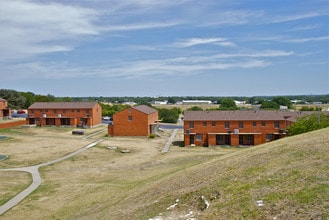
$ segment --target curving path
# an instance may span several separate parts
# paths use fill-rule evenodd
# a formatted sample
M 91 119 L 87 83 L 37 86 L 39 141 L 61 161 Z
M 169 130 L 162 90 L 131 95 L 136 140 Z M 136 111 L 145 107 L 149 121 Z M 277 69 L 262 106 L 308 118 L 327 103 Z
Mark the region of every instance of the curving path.
M 0 216 L 10 209 L 15 206 L 23 200 L 29 195 L 36 189 L 39 187 L 42 182 L 42 179 L 39 172 L 39 168 L 45 166 L 53 164 L 64 160 L 74 156 L 83 152 L 103 141 L 104 140 L 99 140 L 97 141 L 92 143 L 78 150 L 60 158 L 47 162 L 38 165 L 26 167 L 18 168 L 16 168 L 0 169 L 0 171 L 21 171 L 30 173 L 32 177 L 32 182 L 30 186 L 18 194 L 10 200 L 0 207 Z

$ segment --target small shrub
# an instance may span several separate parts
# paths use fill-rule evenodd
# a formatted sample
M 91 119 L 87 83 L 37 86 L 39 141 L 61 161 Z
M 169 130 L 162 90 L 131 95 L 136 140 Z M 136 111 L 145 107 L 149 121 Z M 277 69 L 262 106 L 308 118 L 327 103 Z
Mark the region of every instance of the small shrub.
M 149 137 L 149 139 L 153 139 L 157 136 L 154 134 L 150 134 Z

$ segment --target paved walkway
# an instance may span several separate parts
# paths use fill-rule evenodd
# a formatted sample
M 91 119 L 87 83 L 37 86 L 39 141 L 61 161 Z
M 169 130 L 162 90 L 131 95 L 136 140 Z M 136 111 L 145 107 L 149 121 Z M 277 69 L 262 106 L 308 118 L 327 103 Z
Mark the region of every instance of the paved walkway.
M 169 150 L 169 148 L 172 143 L 172 142 L 174 139 L 178 131 L 178 129 L 174 129 L 170 137 L 167 142 L 163 148 L 161 152 L 164 153 L 168 152 Z
M 39 168 L 45 166 L 53 164 L 64 160 L 74 156 L 83 152 L 103 141 L 104 140 L 99 140 L 97 141 L 92 143 L 72 153 L 65 156 L 48 162 L 33 166 L 18 168 L 16 168 L 0 169 L 0 171 L 21 171 L 30 173 L 32 177 L 32 182 L 30 186 L 18 194 L 6 203 L 4 205 L 0 206 L 0 216 L 10 209 L 15 206 L 23 200 L 29 195 L 36 189 L 39 187 L 42 182 L 42 179 L 39 172 Z

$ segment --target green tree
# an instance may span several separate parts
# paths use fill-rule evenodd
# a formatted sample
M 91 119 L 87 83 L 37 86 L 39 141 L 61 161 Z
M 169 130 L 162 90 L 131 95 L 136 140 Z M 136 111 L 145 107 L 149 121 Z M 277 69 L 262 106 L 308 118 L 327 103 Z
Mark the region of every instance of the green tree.
M 187 109 L 189 111 L 200 111 L 204 110 L 200 107 L 198 106 L 194 106 Z
M 324 128 L 327 127 L 329 127 L 329 115 L 327 114 L 322 113 L 318 112 L 307 116 L 305 116 L 298 118 L 296 122 L 291 125 L 288 129 L 289 136 L 290 135 L 295 135 L 311 131 Z
M 292 106 L 292 104 L 289 98 L 280 96 L 276 97 L 275 97 L 271 100 L 274 102 L 278 104 L 279 105 L 284 106 L 288 106 L 286 107 L 291 108 Z
M 100 103 L 100 104 L 102 108 L 102 115 L 105 116 L 114 116 L 112 115 L 118 112 L 121 111 L 130 107 L 130 105 L 124 105 L 120 104 L 110 105 Z
M 19 109 L 23 108 L 26 100 L 24 96 L 21 95 L 21 93 L 14 90 L 1 89 L 0 92 L 0 97 L 7 100 L 8 102 L 8 107 L 12 109 Z
M 233 99 L 229 98 L 223 98 L 220 103 L 219 110 L 237 110 L 237 108 L 236 104 Z
M 261 108 L 262 109 L 279 109 L 280 107 L 281 106 L 277 103 L 272 101 L 264 101 L 263 103 L 262 101 Z
M 166 123 L 177 123 L 177 121 L 181 112 L 181 109 L 176 107 L 172 109 L 158 108 L 159 119 L 163 122 Z

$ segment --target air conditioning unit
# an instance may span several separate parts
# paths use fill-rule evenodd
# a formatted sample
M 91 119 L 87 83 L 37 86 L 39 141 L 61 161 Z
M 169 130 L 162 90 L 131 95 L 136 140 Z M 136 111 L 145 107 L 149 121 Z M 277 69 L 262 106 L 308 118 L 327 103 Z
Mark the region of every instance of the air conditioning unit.
M 239 129 L 234 129 L 234 134 L 239 134 Z
M 43 114 L 42 117 L 45 118 L 48 116 L 45 114 Z
M 63 116 L 60 114 L 58 114 L 58 118 L 61 118 Z

